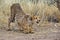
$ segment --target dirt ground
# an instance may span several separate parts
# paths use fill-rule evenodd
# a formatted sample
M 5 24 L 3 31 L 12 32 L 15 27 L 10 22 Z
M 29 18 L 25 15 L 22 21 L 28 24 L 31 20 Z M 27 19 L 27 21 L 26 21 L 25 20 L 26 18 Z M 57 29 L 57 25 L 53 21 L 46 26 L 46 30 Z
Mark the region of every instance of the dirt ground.
M 51 26 L 47 25 L 46 27 L 40 27 L 40 31 L 38 32 L 33 33 L 35 34 L 26 34 L 19 32 L 18 32 L 14 31 L 16 32 L 12 31 L 0 30 L 0 40 L 60 40 L 60 27 L 57 23 L 55 26 L 49 25 Z M 56 27 L 56 25 L 57 25 L 57 26 Z

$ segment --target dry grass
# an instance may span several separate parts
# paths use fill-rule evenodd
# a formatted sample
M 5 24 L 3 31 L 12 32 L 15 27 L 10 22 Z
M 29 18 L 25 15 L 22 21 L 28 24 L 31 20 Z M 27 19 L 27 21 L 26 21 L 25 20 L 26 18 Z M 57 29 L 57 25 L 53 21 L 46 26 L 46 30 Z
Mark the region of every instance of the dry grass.
M 55 15 L 56 14 L 59 19 L 60 17 L 60 15 L 57 7 L 53 6 L 54 5 L 48 6 L 48 4 L 44 4 L 43 2 L 36 4 L 36 5 L 32 3 L 20 2 L 20 4 L 24 12 L 28 14 L 33 15 L 36 13 L 36 16 L 37 15 L 41 17 L 40 19 L 41 19 L 43 15 L 48 17 L 50 15 Z M 0 9 L 0 26 L 4 26 L 2 25 L 6 24 L 5 27 L 7 24 L 10 13 L 10 6 L 12 5 L 6 5 Z M 37 11 L 38 12 L 36 12 L 36 11 Z M 58 17 L 58 15 L 59 15 L 59 16 Z

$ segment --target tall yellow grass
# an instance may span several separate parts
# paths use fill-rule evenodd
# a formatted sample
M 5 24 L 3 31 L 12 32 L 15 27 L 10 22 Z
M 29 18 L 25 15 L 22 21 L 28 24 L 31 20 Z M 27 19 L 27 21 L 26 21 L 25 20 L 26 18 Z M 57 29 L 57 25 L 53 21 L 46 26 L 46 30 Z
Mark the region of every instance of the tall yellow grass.
M 44 16 L 47 16 L 48 17 L 49 15 L 55 15 L 56 14 L 56 15 L 59 15 L 58 17 L 60 17 L 59 11 L 57 7 L 53 6 L 52 4 L 51 6 L 48 6 L 48 4 L 45 4 L 42 2 L 41 3 L 33 4 L 33 3 L 20 2 L 20 4 L 24 12 L 27 14 L 34 15 L 35 13 L 36 12 L 36 15 L 40 16 L 42 18 L 44 14 Z M 0 8 L 0 26 L 2 26 L 3 24 L 6 24 L 7 26 L 8 18 L 10 14 L 10 6 L 11 6 L 10 4 L 7 5 L 7 4 L 4 7 Z M 37 12 L 36 11 L 37 11 Z M 2 25 L 1 24 L 2 24 Z

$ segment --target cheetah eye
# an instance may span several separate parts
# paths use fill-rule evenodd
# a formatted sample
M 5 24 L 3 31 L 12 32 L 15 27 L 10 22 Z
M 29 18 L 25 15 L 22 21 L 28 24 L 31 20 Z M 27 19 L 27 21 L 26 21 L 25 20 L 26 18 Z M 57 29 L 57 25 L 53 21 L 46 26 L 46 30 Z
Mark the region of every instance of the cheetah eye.
M 40 21 L 40 20 L 39 19 L 39 21 Z
M 37 17 L 36 18 L 37 20 Z

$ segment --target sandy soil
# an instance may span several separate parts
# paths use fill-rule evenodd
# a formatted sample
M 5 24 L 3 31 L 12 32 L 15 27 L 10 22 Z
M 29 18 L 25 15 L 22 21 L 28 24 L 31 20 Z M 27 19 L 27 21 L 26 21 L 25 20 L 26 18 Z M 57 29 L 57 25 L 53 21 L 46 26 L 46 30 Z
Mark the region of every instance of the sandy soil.
M 55 32 L 45 33 L 47 34 L 43 33 L 45 34 L 40 33 L 30 34 L 25 34 L 21 33 L 13 32 L 1 31 L 0 29 L 0 40 L 60 40 L 60 32 Z
M 60 40 L 60 26 L 55 27 L 57 26 L 53 27 L 55 26 L 51 26 L 49 27 L 42 27 L 40 28 L 40 32 L 36 32 L 33 34 L 25 34 L 20 32 L 8 31 L 4 30 L 0 30 L 0 40 Z M 41 32 L 41 30 L 42 30 L 42 31 Z

